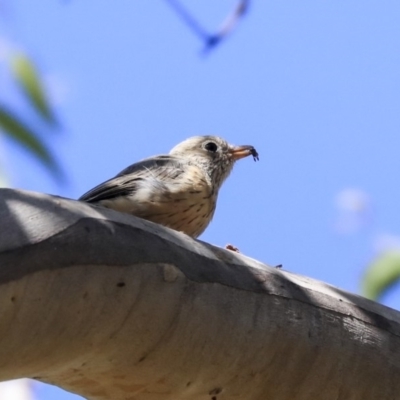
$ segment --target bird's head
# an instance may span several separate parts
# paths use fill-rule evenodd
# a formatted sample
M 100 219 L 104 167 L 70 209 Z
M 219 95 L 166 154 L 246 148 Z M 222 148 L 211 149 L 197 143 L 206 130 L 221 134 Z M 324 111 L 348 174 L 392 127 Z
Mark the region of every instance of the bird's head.
M 170 151 L 170 155 L 184 158 L 188 161 L 202 168 L 208 175 L 212 183 L 217 191 L 232 170 L 234 163 L 240 159 L 252 155 L 254 160 L 258 160 L 258 154 L 254 147 L 250 145 L 233 146 L 220 137 L 214 136 L 196 136 L 187 139 L 177 145 Z

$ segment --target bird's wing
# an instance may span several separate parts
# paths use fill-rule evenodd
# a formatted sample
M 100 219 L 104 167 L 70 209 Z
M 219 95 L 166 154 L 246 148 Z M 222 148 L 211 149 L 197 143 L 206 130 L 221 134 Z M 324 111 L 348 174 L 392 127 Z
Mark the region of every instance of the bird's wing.
M 179 177 L 184 171 L 184 166 L 178 158 L 167 155 L 148 158 L 131 165 L 122 171 L 117 175 L 92 189 L 80 197 L 79 200 L 89 202 L 97 202 L 131 194 L 137 190 L 139 184 L 143 184 L 147 179 L 153 186 L 158 185 L 157 189 L 163 189 L 163 179 L 173 180 Z

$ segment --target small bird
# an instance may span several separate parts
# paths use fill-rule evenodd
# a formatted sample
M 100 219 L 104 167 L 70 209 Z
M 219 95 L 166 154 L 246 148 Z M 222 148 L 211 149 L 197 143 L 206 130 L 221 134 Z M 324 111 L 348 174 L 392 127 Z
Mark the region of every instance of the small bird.
M 185 140 L 174 147 L 168 155 L 159 155 L 148 158 L 131 165 L 112 178 L 94 188 L 81 196 L 79 200 L 100 205 L 118 211 L 134 215 L 185 233 L 194 238 L 198 237 L 208 226 L 214 215 L 219 189 L 232 170 L 236 160 L 252 155 L 255 161 L 258 160 L 258 154 L 254 147 L 249 145 L 235 146 L 228 144 L 224 139 L 214 136 L 196 136 Z

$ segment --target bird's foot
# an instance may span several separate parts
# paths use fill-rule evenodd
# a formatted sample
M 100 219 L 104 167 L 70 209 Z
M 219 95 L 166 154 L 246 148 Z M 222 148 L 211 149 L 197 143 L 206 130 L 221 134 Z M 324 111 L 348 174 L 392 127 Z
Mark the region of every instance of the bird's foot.
M 236 253 L 240 253 L 239 249 L 231 244 L 227 244 L 225 247 L 225 249 L 236 252 Z

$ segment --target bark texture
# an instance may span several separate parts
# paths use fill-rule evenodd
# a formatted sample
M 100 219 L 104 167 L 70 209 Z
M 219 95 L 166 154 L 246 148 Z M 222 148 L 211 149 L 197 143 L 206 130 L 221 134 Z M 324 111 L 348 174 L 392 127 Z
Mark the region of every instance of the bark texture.
M 75 201 L 42 194 L 5 189 L 0 189 L 0 380 L 27 377 L 54 384 L 92 400 L 228 400 L 232 399 L 255 400 L 394 400 L 400 397 L 400 314 L 394 310 L 316 281 L 269 267 L 255 260 L 192 239 L 185 235 L 137 218 Z

